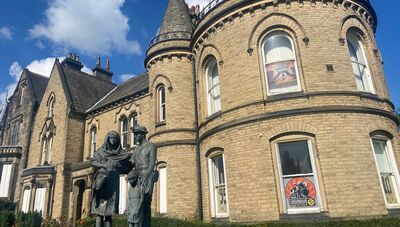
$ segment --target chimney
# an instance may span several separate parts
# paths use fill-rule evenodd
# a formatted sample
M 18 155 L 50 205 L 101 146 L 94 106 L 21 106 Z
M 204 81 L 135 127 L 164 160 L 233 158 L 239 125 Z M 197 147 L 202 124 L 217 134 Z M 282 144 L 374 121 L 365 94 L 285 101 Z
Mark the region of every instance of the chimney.
M 93 76 L 102 80 L 109 81 L 107 82 L 112 82 L 112 77 L 113 73 L 110 70 L 110 61 L 108 57 L 106 63 L 106 67 L 104 70 L 101 66 L 101 60 L 99 55 L 96 62 L 96 64 L 95 68 L 92 69 L 93 73 Z
M 79 56 L 74 53 L 69 53 L 66 59 L 63 60 L 61 64 L 65 67 L 67 67 L 76 70 L 80 71 L 83 67 L 83 65 L 79 60 Z

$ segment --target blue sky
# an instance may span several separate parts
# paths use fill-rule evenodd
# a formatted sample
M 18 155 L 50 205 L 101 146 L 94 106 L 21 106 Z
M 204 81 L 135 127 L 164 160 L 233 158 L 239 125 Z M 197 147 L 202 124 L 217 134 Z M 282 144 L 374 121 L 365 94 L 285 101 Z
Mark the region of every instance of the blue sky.
M 156 34 L 162 20 L 163 13 L 168 0 L 33 0 L 29 1 L 21 0 L 3 1 L 0 11 L 0 104 L 3 102 L 6 90 L 13 90 L 22 68 L 28 68 L 32 71 L 43 74 L 48 75 L 55 58 L 61 58 L 66 56 L 68 52 L 76 52 L 85 66 L 85 70 L 88 71 L 95 66 L 96 57 L 100 55 L 104 66 L 106 57 L 111 57 L 111 69 L 114 73 L 113 81 L 119 83 L 144 71 L 143 62 L 148 43 Z M 400 0 L 371 0 L 378 15 L 378 28 L 376 36 L 384 59 L 385 74 L 392 100 L 396 106 L 400 106 L 400 64 L 396 62 L 400 51 L 400 44 L 397 39 L 400 35 L 400 22 L 397 11 L 400 7 Z M 199 3 L 203 5 L 209 0 L 185 0 L 190 4 Z

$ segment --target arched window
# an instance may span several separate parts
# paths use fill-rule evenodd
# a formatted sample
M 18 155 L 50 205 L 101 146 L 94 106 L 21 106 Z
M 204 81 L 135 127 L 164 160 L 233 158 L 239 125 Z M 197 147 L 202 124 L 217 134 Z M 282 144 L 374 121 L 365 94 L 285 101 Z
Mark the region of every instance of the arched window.
M 131 145 L 132 147 L 136 145 L 135 136 L 134 138 L 134 133 L 133 128 L 134 130 L 135 125 L 137 125 L 137 115 L 138 114 L 135 113 L 131 114 L 130 118 L 131 134 Z
M 54 102 L 55 100 L 54 95 L 51 95 L 49 99 L 47 104 L 48 108 L 48 117 L 53 117 L 54 113 Z
M 97 147 L 96 145 L 97 129 L 96 127 L 92 127 L 90 131 L 91 139 L 90 146 L 90 150 L 91 152 L 90 157 L 93 157 L 94 153 L 95 152 Z
M 228 196 L 226 183 L 225 164 L 224 155 L 222 150 L 218 150 L 212 152 L 208 157 L 208 164 L 209 180 L 210 192 L 211 212 L 213 217 L 221 218 L 229 216 L 228 205 Z
M 128 147 L 129 143 L 128 137 L 129 131 L 128 127 L 129 125 L 128 119 L 127 117 L 123 117 L 120 121 L 121 126 L 121 143 L 124 148 L 127 147 Z
M 53 139 L 53 135 L 50 134 L 49 136 L 45 137 L 43 137 L 42 142 L 42 150 L 41 161 L 41 165 L 47 165 L 51 163 L 52 153 Z
M 163 86 L 159 86 L 157 90 L 158 107 L 157 108 L 158 122 L 164 122 L 166 119 L 166 101 L 165 90 L 165 86 L 161 85 Z
M 347 34 L 347 41 L 350 54 L 350 58 L 352 65 L 355 78 L 358 90 L 366 92 L 374 93 L 374 90 L 369 68 L 366 59 L 362 41 L 361 41 L 360 37 L 357 33 L 353 31 L 349 31 Z
M 208 110 L 208 115 L 211 115 L 221 110 L 221 106 L 220 85 L 219 81 L 218 66 L 217 61 L 214 57 L 207 62 L 205 67 L 206 77 L 207 94 Z
M 267 89 L 268 95 L 272 95 L 276 94 L 300 91 L 300 87 L 298 71 L 297 67 L 296 56 L 294 46 L 292 38 L 286 33 L 281 31 L 277 31 L 271 33 L 267 35 L 263 41 L 262 46 L 264 61 L 265 73 L 267 85 Z
M 388 208 L 394 207 L 398 207 L 400 204 L 400 199 L 399 190 L 400 186 L 399 177 L 399 173 L 396 161 L 394 156 L 392 147 L 390 139 L 386 136 L 381 134 L 375 134 L 371 136 L 372 148 L 373 150 L 377 168 L 379 175 L 382 189 L 384 196 L 385 201 Z

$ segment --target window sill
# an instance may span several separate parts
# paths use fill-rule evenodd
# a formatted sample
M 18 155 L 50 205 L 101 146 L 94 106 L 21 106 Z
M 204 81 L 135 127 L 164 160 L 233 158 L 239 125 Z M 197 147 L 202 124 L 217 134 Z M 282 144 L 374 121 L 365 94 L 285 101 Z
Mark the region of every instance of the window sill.
M 276 101 L 286 99 L 295 98 L 304 97 L 305 95 L 303 91 L 297 91 L 293 92 L 284 93 L 274 94 L 268 94 L 267 98 L 266 99 L 267 102 L 274 101 Z
M 210 115 L 206 118 L 206 121 L 210 121 L 215 119 L 221 116 L 222 116 L 222 111 L 217 111 L 219 112 L 216 112 Z
M 330 218 L 325 211 L 314 211 L 312 212 L 295 213 L 287 214 L 282 214 L 280 217 L 281 220 L 287 220 L 306 221 L 318 221 L 331 219 Z
M 161 121 L 163 122 L 157 122 L 155 125 L 156 128 L 159 127 L 166 125 L 166 121 Z

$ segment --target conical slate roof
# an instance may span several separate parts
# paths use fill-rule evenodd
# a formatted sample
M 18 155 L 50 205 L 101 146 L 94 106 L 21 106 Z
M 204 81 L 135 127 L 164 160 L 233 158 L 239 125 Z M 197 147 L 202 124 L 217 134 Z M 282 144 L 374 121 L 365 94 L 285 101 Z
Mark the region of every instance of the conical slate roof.
M 159 35 L 160 35 L 173 32 L 191 32 L 192 30 L 192 24 L 190 16 L 188 11 L 188 7 L 184 0 L 169 0 L 168 4 L 163 20 L 160 30 Z

